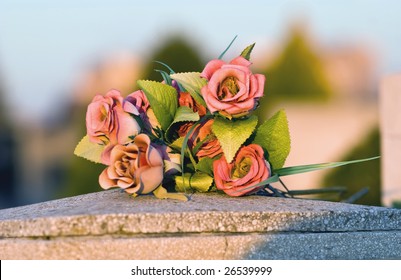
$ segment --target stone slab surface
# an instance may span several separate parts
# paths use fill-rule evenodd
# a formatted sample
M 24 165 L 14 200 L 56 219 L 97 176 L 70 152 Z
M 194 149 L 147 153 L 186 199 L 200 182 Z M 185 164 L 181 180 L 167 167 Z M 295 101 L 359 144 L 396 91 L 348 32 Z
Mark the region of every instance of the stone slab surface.
M 245 233 L 290 232 L 345 232 L 368 231 L 388 231 L 401 230 L 401 210 L 396 209 L 297 199 L 286 199 L 256 196 L 234 198 L 221 194 L 214 193 L 193 195 L 191 200 L 187 202 L 168 200 L 160 200 L 151 195 L 132 198 L 117 190 L 106 191 L 25 206 L 0 210 L 0 238 L 78 236 L 113 235 L 157 234 L 196 233 Z
M 211 259 L 355 259 L 401 259 L 401 232 L 387 231 L 383 232 L 351 232 L 329 233 L 296 233 L 260 234 L 256 233 L 248 234 L 196 234 L 157 236 L 151 235 L 131 237 L 122 236 L 80 237 L 52 238 L 47 240 L 26 238 L 16 239 L 0 240 L 0 259 L 115 259 L 119 260 L 136 259 L 150 260 L 155 259 L 190 259 L 194 260 Z
M 298 199 L 286 199 L 256 196 L 236 198 L 214 193 L 193 195 L 191 201 L 160 200 L 151 195 L 132 198 L 118 190 L 106 191 L 25 206 L 0 210 L 0 259 L 401 259 L 401 210 L 379 207 L 374 207 Z

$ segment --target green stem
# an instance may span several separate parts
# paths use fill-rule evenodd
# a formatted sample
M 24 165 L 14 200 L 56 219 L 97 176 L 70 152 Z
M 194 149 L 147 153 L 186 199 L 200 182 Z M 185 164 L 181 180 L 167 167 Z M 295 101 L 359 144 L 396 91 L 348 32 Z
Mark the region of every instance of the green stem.
M 341 202 L 346 203 L 353 203 L 369 192 L 369 188 L 367 187 L 364 188 L 351 196 L 348 198 L 341 201 Z
M 202 123 L 203 121 L 208 119 L 209 118 L 213 116 L 209 114 L 208 114 L 204 116 L 199 120 L 200 121 L 195 122 L 184 137 L 181 149 L 181 160 L 182 176 L 184 176 L 185 170 L 185 162 L 184 164 L 185 158 L 185 152 L 188 147 L 188 142 L 189 138 L 192 134 L 198 124 Z
M 288 191 L 287 193 L 290 195 L 294 196 L 299 195 L 312 195 L 316 194 L 335 193 L 342 193 L 346 191 L 346 188 L 344 187 L 331 187 L 329 188 L 315 189 L 297 190 Z
M 222 58 L 229 49 L 234 42 L 238 36 L 239 35 L 236 35 L 226 49 L 222 52 L 218 58 L 219 60 L 222 59 Z
M 191 162 L 195 169 L 196 163 L 196 162 L 189 148 L 187 146 L 187 151 L 189 158 Z

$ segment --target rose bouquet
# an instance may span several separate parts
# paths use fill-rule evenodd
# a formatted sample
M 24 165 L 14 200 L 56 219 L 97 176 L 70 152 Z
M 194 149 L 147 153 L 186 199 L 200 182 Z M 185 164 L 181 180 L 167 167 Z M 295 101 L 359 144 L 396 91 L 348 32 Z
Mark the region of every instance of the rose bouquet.
M 208 62 L 202 72 L 175 73 L 170 67 L 160 62 L 169 71 L 157 70 L 163 78 L 162 82 L 145 80 L 136 81 L 139 89 L 124 98 L 118 90 L 111 90 L 104 95 L 96 95 L 88 107 L 86 117 L 87 135 L 80 141 L 75 150 L 75 154 L 94 162 L 107 165 L 99 177 L 99 184 L 104 189 L 119 187 L 134 196 L 153 192 L 158 198 L 174 198 L 187 200 L 189 192 L 221 191 L 231 196 L 243 196 L 257 193 L 274 196 L 288 196 L 291 192 L 274 188 L 269 184 L 280 181 L 280 177 L 288 175 L 342 165 L 366 160 L 309 165 L 282 168 L 290 151 L 290 138 L 287 119 L 284 109 L 279 111 L 262 124 L 258 124 L 258 118 L 253 114 L 264 94 L 265 75 L 252 73 L 250 58 L 254 43 L 246 48 L 240 55 L 227 62 L 221 59 L 229 47 L 218 58 Z

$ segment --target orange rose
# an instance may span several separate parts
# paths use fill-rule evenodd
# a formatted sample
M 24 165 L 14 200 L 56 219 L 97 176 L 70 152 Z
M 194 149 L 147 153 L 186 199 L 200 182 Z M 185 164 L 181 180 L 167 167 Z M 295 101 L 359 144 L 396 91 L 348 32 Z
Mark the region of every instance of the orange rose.
M 179 101 L 179 106 L 185 106 L 190 108 L 193 112 L 198 113 L 200 117 L 202 117 L 207 114 L 206 113 L 206 108 L 203 106 L 197 103 L 196 102 L 188 92 L 180 92 L 179 94 L 179 98 L 178 103 Z M 177 131 L 179 137 L 184 137 L 188 132 L 194 124 L 196 122 L 183 122 L 178 126 Z
M 252 187 L 255 185 L 269 178 L 271 171 L 269 163 L 265 159 L 263 150 L 258 144 L 250 144 L 250 145 L 242 147 L 238 152 L 233 162 L 228 164 L 224 156 L 214 162 L 213 167 L 215 182 L 217 189 L 222 190 L 227 194 L 231 196 L 241 196 L 253 193 L 259 190 L 261 187 Z
M 204 157 L 214 158 L 216 156 L 222 153 L 222 149 L 218 140 L 213 133 L 211 128 L 213 124 L 214 120 L 210 119 L 204 123 L 199 124 L 195 129 L 191 138 L 190 144 L 193 149 L 198 145 L 200 145 L 196 154 L 196 156 L 200 159 Z
M 201 117 L 205 115 L 206 115 L 206 108 L 200 104 L 197 103 L 188 92 L 180 92 L 179 95 L 179 106 L 186 106 L 192 109 L 194 113 L 195 112 L 198 112 L 199 116 Z

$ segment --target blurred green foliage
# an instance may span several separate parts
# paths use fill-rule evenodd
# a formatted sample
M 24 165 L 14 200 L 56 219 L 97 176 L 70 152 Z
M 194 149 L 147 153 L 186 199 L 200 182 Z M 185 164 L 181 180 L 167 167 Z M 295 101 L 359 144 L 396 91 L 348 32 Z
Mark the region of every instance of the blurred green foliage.
M 12 207 L 16 201 L 17 173 L 16 174 L 17 167 L 18 143 L 16 140 L 16 136 L 12 121 L 8 114 L 9 113 L 4 99 L 4 90 L 2 81 L 0 78 L 0 208 L 7 207 Z
M 260 108 L 258 112 L 260 120 L 264 120 L 272 104 L 285 101 L 295 101 L 297 102 L 304 101 L 308 102 L 315 101 L 319 102 L 328 100 L 332 93 L 331 87 L 325 75 L 321 60 L 316 52 L 309 42 L 305 31 L 300 27 L 293 27 L 289 33 L 288 39 L 283 48 L 281 54 L 274 60 L 272 64 L 265 72 L 266 77 L 265 90 L 265 97 L 261 99 Z
M 162 80 L 160 73 L 156 72 L 155 69 L 163 70 L 169 73 L 169 70 L 162 65 L 157 63 L 156 61 L 164 63 L 171 67 L 176 73 L 183 72 L 200 72 L 203 70 L 204 64 L 200 55 L 195 46 L 193 46 L 190 42 L 180 35 L 174 35 L 165 42 L 161 44 L 159 48 L 155 50 L 155 51 L 146 64 L 143 71 L 143 78 L 158 81 Z
M 61 197 L 65 197 L 72 196 L 94 192 L 100 191 L 101 189 L 98 182 L 98 178 L 100 174 L 106 166 L 101 164 L 95 164 L 84 159 L 78 157 L 74 157 L 71 161 L 70 166 L 68 170 L 66 178 L 67 178 L 66 186 L 65 190 L 61 193 Z
M 309 43 L 306 34 L 302 28 L 294 27 L 290 33 L 289 39 L 282 52 L 277 58 L 271 67 L 267 71 L 268 82 L 267 91 L 269 98 L 274 98 L 305 101 L 324 100 L 328 99 L 331 93 L 330 86 L 326 78 L 321 61 L 313 47 Z
M 344 197 L 348 197 L 356 193 L 365 187 L 369 187 L 369 192 L 364 196 L 355 202 L 359 204 L 381 206 L 381 186 L 380 163 L 380 159 L 378 159 L 362 163 L 345 166 L 331 170 L 323 179 L 321 185 L 324 187 L 339 186 L 343 186 L 347 188 L 347 192 Z M 380 155 L 380 135 L 378 127 L 375 127 L 362 142 L 357 145 L 348 152 L 346 154 L 340 161 L 345 161 L 357 159 L 367 158 Z
M 98 177 L 102 171 L 105 167 L 105 165 L 99 164 L 94 164 L 94 163 L 79 157 L 73 155 L 69 164 L 66 171 L 66 181 L 59 196 L 61 197 L 65 197 L 89 193 L 99 191 L 100 187 L 98 181 Z M 85 119 L 87 106 L 80 106 L 76 106 L 74 111 L 74 115 L 72 119 L 75 126 L 78 132 L 77 135 L 82 135 L 82 137 L 86 134 L 86 130 Z M 81 140 L 77 139 L 76 144 Z
M 4 93 L 3 82 L 1 78 L 0 81 L 0 127 L 4 128 L 9 126 L 9 122 L 7 112 L 7 108 L 4 99 Z

